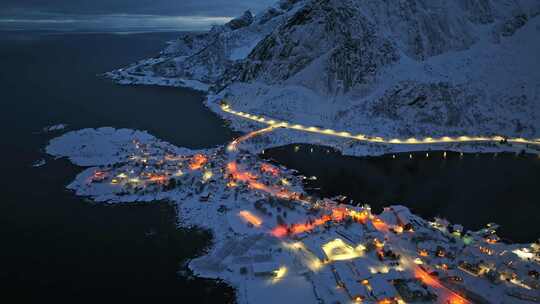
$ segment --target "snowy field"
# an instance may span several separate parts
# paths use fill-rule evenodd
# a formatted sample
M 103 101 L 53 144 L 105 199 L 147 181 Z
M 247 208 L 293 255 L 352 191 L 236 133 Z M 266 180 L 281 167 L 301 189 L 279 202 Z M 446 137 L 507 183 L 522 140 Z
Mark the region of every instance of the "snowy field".
M 460 225 L 453 225 L 442 219 L 426 220 L 411 214 L 406 207 L 389 205 L 380 215 L 372 214 L 368 206 L 357 207 L 341 204 L 338 200 L 316 199 L 308 196 L 303 189 L 302 178 L 286 168 L 268 164 L 242 149 L 243 141 L 232 149 L 224 147 L 197 151 L 176 147 L 141 131 L 123 129 L 101 128 L 69 132 L 51 141 L 46 150 L 52 156 L 69 158 L 73 163 L 85 168 L 68 187 L 78 195 L 109 204 L 143 201 L 167 200 L 176 203 L 180 227 L 197 227 L 210 230 L 213 236 L 213 244 L 206 254 L 191 261 L 189 266 L 196 276 L 221 279 L 233 286 L 239 303 L 333 303 L 337 302 L 392 303 L 428 302 L 437 303 L 522 303 L 539 297 L 540 246 L 536 244 L 503 244 L 496 235 L 496 225 L 490 225 L 479 231 L 464 231 Z

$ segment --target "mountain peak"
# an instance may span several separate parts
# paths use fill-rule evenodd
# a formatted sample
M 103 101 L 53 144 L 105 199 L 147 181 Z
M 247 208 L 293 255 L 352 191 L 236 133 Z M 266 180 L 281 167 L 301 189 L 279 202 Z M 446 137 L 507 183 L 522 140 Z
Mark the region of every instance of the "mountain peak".
M 184 35 L 170 46 L 162 58 L 145 61 L 128 69 L 113 73 L 117 79 L 139 79 L 141 74 L 156 77 L 196 80 L 212 87 L 214 92 L 227 94 L 231 100 L 237 99 L 239 104 L 250 105 L 275 116 L 296 116 L 285 108 L 309 109 L 316 116 L 318 110 L 325 112 L 329 125 L 346 118 L 347 128 L 374 128 L 373 132 L 411 133 L 414 127 L 418 134 L 429 134 L 441 130 L 482 127 L 484 131 L 504 130 L 509 134 L 531 135 L 538 129 L 537 111 L 525 112 L 525 108 L 538 109 L 540 72 L 536 53 L 540 53 L 539 28 L 540 2 L 536 0 L 399 0 L 282 0 L 255 17 L 249 11 L 208 33 Z M 329 109 L 319 109 L 328 100 L 340 100 L 340 105 Z
M 250 10 L 246 10 L 243 15 L 234 19 L 227 23 L 227 26 L 233 30 L 236 30 L 250 25 L 253 23 L 254 17 Z

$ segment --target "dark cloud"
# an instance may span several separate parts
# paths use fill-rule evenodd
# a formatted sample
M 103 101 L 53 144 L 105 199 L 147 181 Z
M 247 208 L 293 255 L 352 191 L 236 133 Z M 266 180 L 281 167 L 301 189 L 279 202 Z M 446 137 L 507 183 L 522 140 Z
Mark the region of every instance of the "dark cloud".
M 34 14 L 40 12 L 58 14 L 87 14 L 91 15 L 100 14 L 143 14 L 185 16 L 234 16 L 238 15 L 247 9 L 257 11 L 262 9 L 276 1 L 274 0 L 0 0 L 0 11 L 3 16 L 10 15 L 14 17 L 21 15 L 25 15 Z
M 65 30 L 194 30 L 206 30 L 212 25 L 226 22 L 228 17 L 238 16 L 248 9 L 255 13 L 273 4 L 276 0 L 0 0 L 0 29 L 42 29 Z

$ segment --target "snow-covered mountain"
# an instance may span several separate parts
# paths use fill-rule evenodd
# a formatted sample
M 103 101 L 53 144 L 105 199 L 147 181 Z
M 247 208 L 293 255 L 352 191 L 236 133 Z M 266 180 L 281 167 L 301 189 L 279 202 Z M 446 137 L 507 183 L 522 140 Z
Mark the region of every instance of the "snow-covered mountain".
M 355 132 L 386 136 L 457 134 L 499 134 L 513 136 L 538 137 L 540 130 L 540 29 L 540 0 L 283 0 L 255 16 L 248 12 L 224 25 L 215 27 L 207 33 L 184 34 L 170 44 L 158 57 L 142 61 L 127 68 L 109 73 L 110 77 L 122 83 L 178 85 L 205 84 L 213 93 L 226 97 L 235 109 L 256 113 L 305 124 L 316 125 Z M 233 122 L 233 126 L 242 128 L 246 125 Z

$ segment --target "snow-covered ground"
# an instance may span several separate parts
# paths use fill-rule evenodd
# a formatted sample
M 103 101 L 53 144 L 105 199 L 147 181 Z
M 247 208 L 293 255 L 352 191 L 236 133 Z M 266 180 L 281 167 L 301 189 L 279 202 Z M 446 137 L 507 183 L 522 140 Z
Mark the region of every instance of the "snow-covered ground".
M 539 300 L 540 245 L 536 244 L 502 244 L 495 233 L 497 226 L 492 224 L 477 232 L 463 231 L 462 227 L 440 219 L 431 222 L 414 215 L 403 206 L 390 206 L 379 215 L 372 214 L 368 206 L 356 207 L 341 204 L 338 200 L 310 198 L 303 190 L 302 177 L 287 169 L 266 163 L 255 156 L 242 150 L 244 141 L 230 149 L 223 147 L 197 151 L 176 147 L 144 132 L 124 129 L 100 128 L 69 132 L 51 141 L 46 150 L 51 156 L 68 158 L 75 164 L 86 167 L 68 187 L 78 195 L 109 204 L 139 201 L 169 200 L 177 205 L 180 226 L 209 229 L 213 235 L 213 244 L 206 254 L 191 261 L 188 265 L 197 276 L 222 279 L 235 287 L 238 303 L 345 303 L 349 302 L 380 303 L 428 302 L 437 303 L 524 303 Z
M 540 51 L 540 3 L 535 0 L 497 1 L 482 0 L 424 1 L 282 0 L 254 17 L 250 12 L 206 33 L 183 34 L 158 56 L 106 74 L 119 84 L 144 84 L 191 87 L 209 92 L 205 105 L 231 123 L 233 129 L 248 133 L 268 126 L 221 111 L 220 102 L 225 99 L 233 109 L 293 123 L 388 138 L 459 136 L 494 136 L 540 138 L 540 61 L 536 60 Z M 101 202 L 116 203 L 136 201 L 170 200 L 177 204 L 181 226 L 210 229 L 215 239 L 208 253 L 190 262 L 189 267 L 199 276 L 224 279 L 236 288 L 238 303 L 345 303 L 349 302 L 382 303 L 424 302 L 447 303 L 522 303 L 539 301 L 540 247 L 536 244 L 500 244 L 493 225 L 476 232 L 461 231 L 461 227 L 439 219 L 432 222 L 415 216 L 402 206 L 387 207 L 381 215 L 373 215 L 367 207 L 346 206 L 330 199 L 317 200 L 304 193 L 301 179 L 290 170 L 265 164 L 253 154 L 269 147 L 293 143 L 310 143 L 332 146 L 350 155 L 378 154 L 435 148 L 428 145 L 383 145 L 279 128 L 249 136 L 233 146 L 197 151 L 175 147 L 144 132 L 106 128 L 71 132 L 51 141 L 46 152 L 57 157 L 67 157 L 76 164 L 87 167 L 68 187 L 78 194 Z M 534 151 L 535 147 L 490 143 L 478 144 L 440 144 L 436 148 L 463 151 Z
M 280 120 L 274 117 L 262 116 L 259 110 L 254 113 L 242 112 L 252 116 L 246 119 L 237 111 L 231 111 L 230 106 L 222 107 L 222 97 L 211 96 L 207 101 L 207 106 L 215 112 L 221 112 L 223 117 L 232 122 L 231 127 L 237 130 L 253 130 L 251 134 L 268 126 L 270 121 L 273 121 L 271 132 L 264 132 L 243 142 L 242 149 L 251 153 L 258 154 L 269 148 L 301 143 L 328 146 L 340 151 L 346 155 L 362 156 L 367 155 L 379 155 L 393 153 L 436 150 L 442 150 L 473 153 L 473 152 L 486 153 L 507 152 L 540 154 L 540 139 L 506 138 L 507 142 L 501 142 L 502 136 L 478 136 L 478 134 L 471 134 L 448 137 L 446 133 L 441 137 L 431 137 L 413 136 L 399 139 L 398 143 L 392 137 L 367 137 L 363 134 L 356 134 L 344 129 L 331 130 L 320 126 L 307 124 L 299 125 L 295 122 L 291 122 Z M 279 127 L 284 123 L 288 125 L 285 127 Z M 263 118 L 264 122 L 256 121 Z M 409 143 L 412 139 L 416 143 Z M 480 140 L 474 141 L 475 137 Z M 314 132 L 309 130 L 315 128 Z M 341 135 L 342 131 L 346 135 Z
M 63 130 L 68 127 L 67 126 L 66 124 L 54 124 L 56 125 L 47 126 L 42 129 L 42 131 L 46 133 L 50 132 L 54 132 Z
M 208 85 L 199 81 L 195 80 L 184 79 L 176 78 L 173 79 L 164 77 L 143 75 L 137 75 L 128 73 L 126 72 L 118 71 L 113 75 L 109 75 L 110 79 L 115 80 L 118 84 L 129 85 L 153 85 L 164 86 L 177 87 L 190 88 L 195 90 L 204 92 L 208 91 L 209 87 Z
M 184 86 L 210 90 L 207 105 L 219 115 L 232 121 L 232 127 L 243 132 L 253 131 L 254 126 L 220 111 L 216 104 L 223 98 L 236 110 L 305 125 L 311 125 L 374 136 L 391 137 L 465 135 L 540 138 L 540 62 L 537 58 L 540 51 L 540 2 L 533 0 L 503 1 L 471 0 L 454 2 L 444 1 L 366 1 L 361 4 L 348 0 L 332 0 L 327 2 L 282 0 L 256 16 L 247 13 L 234 23 L 216 27 L 206 34 L 186 34 L 170 44 L 160 57 L 144 60 L 127 68 L 108 73 L 111 78 L 122 84 L 150 84 Z M 307 136 L 293 131 L 280 131 L 284 138 L 274 138 L 276 144 L 296 142 L 314 142 L 334 146 L 353 156 L 371 152 L 361 144 L 352 143 L 350 148 L 335 144 L 333 138 Z M 387 148 L 403 150 L 404 146 Z

